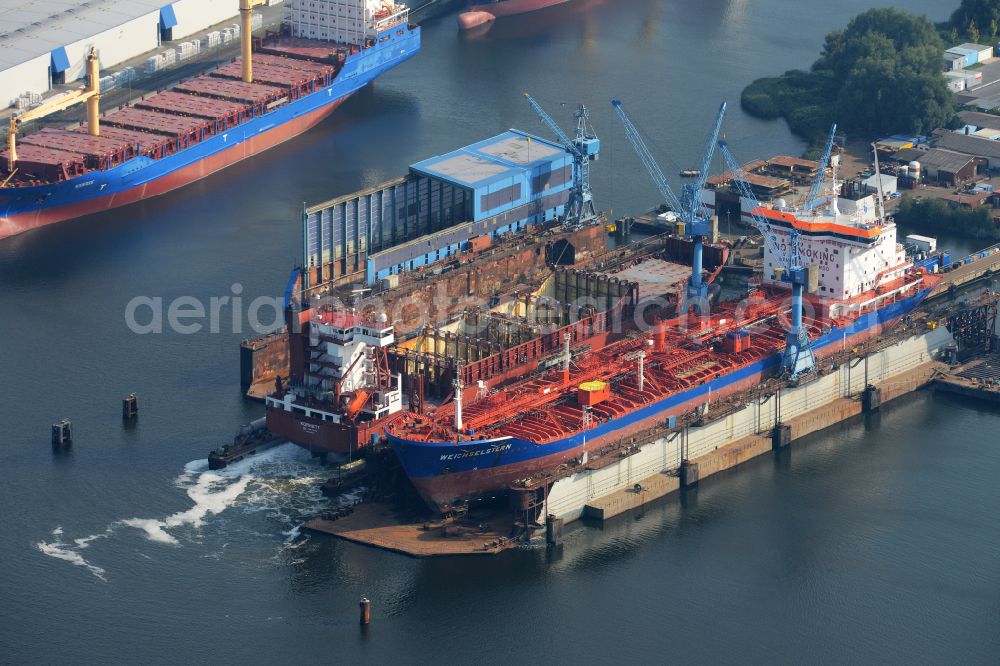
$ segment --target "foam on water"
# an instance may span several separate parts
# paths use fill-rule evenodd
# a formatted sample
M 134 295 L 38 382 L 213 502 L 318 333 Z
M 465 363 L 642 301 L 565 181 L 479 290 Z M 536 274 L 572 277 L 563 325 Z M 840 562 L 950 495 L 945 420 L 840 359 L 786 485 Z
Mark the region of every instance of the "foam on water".
M 243 515 L 260 513 L 281 524 L 282 549 L 303 542 L 300 532 L 301 521 L 318 512 L 325 500 L 318 486 L 324 477 L 323 470 L 306 452 L 292 444 L 286 444 L 218 470 L 209 470 L 206 459 L 195 460 L 186 464 L 182 473 L 174 479 L 174 485 L 185 493 L 192 504 L 189 508 L 160 518 L 134 517 L 113 521 L 103 532 L 75 539 L 70 544 L 63 541 L 63 527 L 57 527 L 52 533 L 53 539 L 34 544 L 43 554 L 84 567 L 101 580 L 106 581 L 105 570 L 87 561 L 80 552 L 96 540 L 110 537 L 123 527 L 138 530 L 149 542 L 180 547 L 186 541 L 193 541 L 196 534 L 212 517 L 234 508 L 242 509 Z
M 101 581 L 107 582 L 104 569 L 90 563 L 78 552 L 88 547 L 91 541 L 107 536 L 107 533 L 97 534 L 74 540 L 74 546 L 70 546 L 62 541 L 63 529 L 59 525 L 51 533 L 54 538 L 51 542 L 38 542 L 34 545 L 40 552 L 53 558 L 60 559 L 85 568 Z

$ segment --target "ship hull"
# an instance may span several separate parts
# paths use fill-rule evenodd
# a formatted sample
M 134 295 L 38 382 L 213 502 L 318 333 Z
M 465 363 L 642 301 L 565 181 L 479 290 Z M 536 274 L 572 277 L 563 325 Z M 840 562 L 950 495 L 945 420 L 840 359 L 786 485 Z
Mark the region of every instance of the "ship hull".
M 466 501 L 501 493 L 515 481 L 581 458 L 585 451 L 598 449 L 606 444 L 649 429 L 670 417 L 684 414 L 709 400 L 716 401 L 751 387 L 780 370 L 781 354 L 777 353 L 698 386 L 679 392 L 633 412 L 600 424 L 585 433 L 542 444 L 511 437 L 458 443 L 411 441 L 387 433 L 386 437 L 415 487 L 428 504 L 440 511 L 445 511 Z M 864 316 L 844 328 L 834 328 L 812 342 L 814 353 L 820 359 L 874 338 L 920 304 L 930 290 L 926 289 Z
M 374 47 L 349 56 L 342 69 L 332 84 L 238 125 L 231 129 L 163 158 L 136 157 L 108 170 L 91 172 L 59 183 L 0 190 L 0 239 L 45 225 L 123 206 L 177 189 L 269 149 L 306 131 L 326 118 L 349 96 L 379 76 L 415 55 L 420 50 L 420 27 L 414 27 Z
M 529 12 L 568 2 L 568 0 L 501 0 L 497 2 L 478 3 L 474 2 L 469 3 L 468 7 L 468 11 L 473 12 L 485 12 L 491 14 L 495 17 L 499 17 L 515 15 Z
M 385 423 L 381 421 L 372 421 L 351 425 L 344 425 L 306 416 L 276 408 L 269 407 L 266 414 L 266 428 L 277 437 L 288 440 L 316 455 L 348 457 L 356 456 L 359 450 L 366 448 L 374 436 L 379 438 L 383 432 Z

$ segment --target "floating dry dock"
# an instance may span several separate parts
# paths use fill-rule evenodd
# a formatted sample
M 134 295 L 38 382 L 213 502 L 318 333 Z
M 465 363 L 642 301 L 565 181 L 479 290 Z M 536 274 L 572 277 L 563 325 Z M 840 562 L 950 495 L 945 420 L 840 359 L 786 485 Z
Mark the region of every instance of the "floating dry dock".
M 637 435 L 595 454 L 579 466 L 567 466 L 511 487 L 511 510 L 496 509 L 475 519 L 484 529 L 446 519 L 433 523 L 409 522 L 382 504 L 359 505 L 351 515 L 335 520 L 316 519 L 305 525 L 307 529 L 358 543 L 418 557 L 497 553 L 518 544 L 508 537 L 520 511 L 538 488 L 549 488 L 543 499 L 547 521 L 561 524 L 584 518 L 603 522 L 753 459 L 786 447 L 805 436 L 877 409 L 883 404 L 931 384 L 939 386 L 953 377 L 985 385 L 994 378 L 969 378 L 993 368 L 1000 377 L 1000 356 L 986 356 L 954 368 L 945 362 L 968 339 L 976 339 L 980 332 L 965 331 L 955 339 L 945 322 L 918 312 L 909 323 L 900 325 L 894 333 L 860 350 L 847 350 L 824 365 L 818 377 L 794 387 L 776 380 L 675 423 L 672 427 Z M 997 296 L 990 296 L 991 303 L 956 306 L 949 320 L 957 322 L 974 310 L 996 307 Z

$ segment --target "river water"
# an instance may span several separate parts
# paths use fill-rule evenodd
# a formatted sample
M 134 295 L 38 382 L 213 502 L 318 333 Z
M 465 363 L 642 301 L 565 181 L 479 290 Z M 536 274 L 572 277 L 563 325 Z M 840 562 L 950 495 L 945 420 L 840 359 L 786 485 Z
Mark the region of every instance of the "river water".
M 299 533 L 297 525 L 326 505 L 314 487 L 323 471 L 290 444 L 219 473 L 207 472 L 203 456 L 262 410 L 239 397 L 238 349 L 251 313 L 223 309 L 217 332 L 136 334 L 126 325 L 125 310 L 132 298 L 253 298 L 279 296 L 300 249 L 299 207 L 398 176 L 409 164 L 512 127 L 546 133 L 520 96 L 527 89 L 568 128 L 573 103 L 587 101 L 605 148 L 593 174 L 597 204 L 618 214 L 643 211 L 658 198 L 614 120 L 608 100 L 621 96 L 670 175 L 695 164 L 713 112 L 722 98 L 732 102 L 724 131 L 738 157 L 748 159 L 804 149 L 782 123 L 750 119 L 738 109 L 739 90 L 752 78 L 810 64 L 827 32 L 866 7 L 861 0 L 826 3 L 785 0 L 579 0 L 550 11 L 509 20 L 476 37 L 457 36 L 452 16 L 425 26 L 423 54 L 354 98 L 324 124 L 295 140 L 179 192 L 112 213 L 54 226 L 0 242 L 0 361 L 7 389 L 1 402 L 0 662 L 175 662 L 213 659 L 224 663 L 293 660 L 352 662 L 564 660 L 656 662 L 841 661 L 995 663 L 1000 643 L 1000 413 L 963 401 L 921 394 L 886 407 L 880 417 L 813 436 L 783 457 L 760 459 L 601 529 L 576 525 L 557 553 L 533 546 L 494 558 L 420 561 Z M 71 451 L 55 455 L 49 445 L 49 425 L 65 415 L 74 421 L 76 441 Z M 135 390 L 141 397 L 141 416 L 133 428 L 120 423 L 120 397 Z M 375 620 L 366 633 L 357 627 L 357 600 L 362 593 L 373 599 Z M 919 0 L 908 7 L 942 21 L 952 7 Z

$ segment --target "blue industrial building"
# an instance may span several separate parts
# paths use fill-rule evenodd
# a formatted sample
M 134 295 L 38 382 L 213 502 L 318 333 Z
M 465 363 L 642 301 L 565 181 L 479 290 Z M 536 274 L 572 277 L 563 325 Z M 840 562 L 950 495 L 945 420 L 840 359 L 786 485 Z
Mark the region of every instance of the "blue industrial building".
M 555 220 L 563 214 L 573 186 L 574 157 L 561 145 L 520 131 L 510 130 L 499 135 L 412 165 L 407 176 L 304 210 L 305 265 L 309 277 L 307 286 L 333 281 L 360 279 L 362 271 L 367 284 L 438 261 L 463 251 L 471 239 L 484 235 L 493 238 L 508 232 L 523 230 L 527 225 Z

